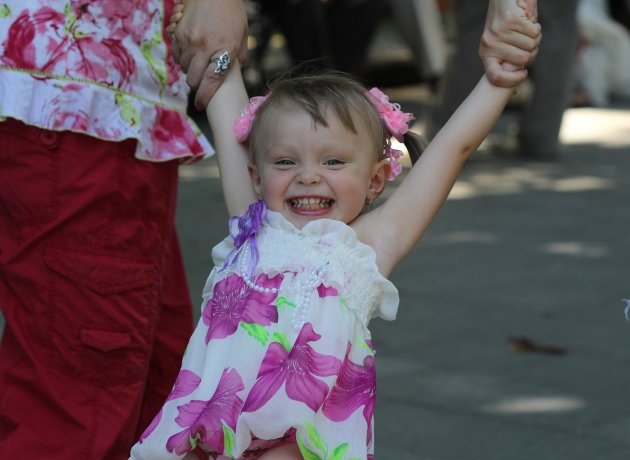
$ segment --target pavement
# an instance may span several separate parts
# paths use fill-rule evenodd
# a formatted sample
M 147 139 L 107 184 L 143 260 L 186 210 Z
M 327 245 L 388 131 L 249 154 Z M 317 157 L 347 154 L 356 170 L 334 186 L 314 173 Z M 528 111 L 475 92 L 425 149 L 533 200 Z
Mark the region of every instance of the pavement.
M 630 456 L 630 322 L 624 317 L 625 300 L 630 298 L 630 104 L 619 104 L 607 109 L 569 109 L 561 132 L 565 149 L 555 162 L 536 162 L 492 156 L 490 145 L 513 139 L 516 111 L 505 112 L 486 143 L 467 165 L 447 202 L 419 245 L 390 277 L 400 291 L 400 306 L 396 321 L 373 320 L 371 328 L 377 353 L 378 393 L 375 414 L 376 456 L 382 460 L 628 460 Z M 210 249 L 228 233 L 215 159 L 196 164 L 181 167 L 177 222 L 193 300 L 200 305 L 200 294 L 210 268 Z M 414 129 L 421 130 L 423 116 L 430 101 L 430 92 L 421 84 L 391 88 L 390 96 L 421 121 Z

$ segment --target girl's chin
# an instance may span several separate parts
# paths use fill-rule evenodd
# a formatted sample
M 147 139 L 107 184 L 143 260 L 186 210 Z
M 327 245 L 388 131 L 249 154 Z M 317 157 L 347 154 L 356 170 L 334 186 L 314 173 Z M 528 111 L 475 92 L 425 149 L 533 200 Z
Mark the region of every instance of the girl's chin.
M 290 222 L 296 227 L 300 229 L 309 222 L 320 219 L 327 218 L 332 218 L 330 215 L 330 210 L 328 209 L 321 211 L 317 211 L 309 210 L 311 211 L 298 210 L 291 208 L 282 213 L 286 219 Z
M 301 217 L 308 218 L 322 218 L 330 215 L 330 208 L 324 208 L 315 210 L 313 209 L 308 210 L 302 209 L 290 208 L 291 214 Z

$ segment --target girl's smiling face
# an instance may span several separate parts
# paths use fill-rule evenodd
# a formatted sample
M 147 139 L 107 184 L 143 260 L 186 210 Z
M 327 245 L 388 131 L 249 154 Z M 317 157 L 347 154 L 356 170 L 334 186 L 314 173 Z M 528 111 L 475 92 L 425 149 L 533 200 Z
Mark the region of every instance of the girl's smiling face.
M 298 228 L 302 228 L 309 221 L 322 218 L 334 219 L 349 223 L 357 217 L 367 201 L 376 198 L 383 190 L 388 180 L 390 167 L 386 160 L 379 161 L 380 147 L 375 146 L 366 124 L 360 117 L 353 117 L 356 133 L 346 128 L 332 109 L 326 111 L 327 126 L 316 123 L 306 111 L 296 107 L 290 108 L 271 108 L 262 121 L 265 135 L 261 140 L 254 163 L 250 164 L 250 172 L 256 191 L 266 203 L 269 209 L 280 213 Z

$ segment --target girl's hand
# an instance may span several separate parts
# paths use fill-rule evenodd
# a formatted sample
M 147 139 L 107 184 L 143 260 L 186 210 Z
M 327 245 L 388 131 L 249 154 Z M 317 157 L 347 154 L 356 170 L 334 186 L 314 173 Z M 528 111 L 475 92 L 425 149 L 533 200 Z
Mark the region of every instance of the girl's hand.
M 175 6 L 172 12 L 169 24 L 166 29 L 171 39 L 175 38 L 174 35 L 177 25 L 183 16 L 184 7 L 183 3 L 179 2 Z
M 517 5 L 525 11 L 527 19 L 534 23 L 536 23 L 538 19 L 537 2 L 536 0 L 518 0 Z

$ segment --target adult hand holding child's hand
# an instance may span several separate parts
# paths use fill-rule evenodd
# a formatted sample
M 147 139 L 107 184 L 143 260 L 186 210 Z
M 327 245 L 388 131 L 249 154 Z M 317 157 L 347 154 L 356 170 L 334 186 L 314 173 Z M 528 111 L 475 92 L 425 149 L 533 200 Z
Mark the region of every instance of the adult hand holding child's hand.
M 525 66 L 531 63 L 536 56 L 541 38 L 541 28 L 537 22 L 537 0 L 490 0 L 483 34 L 480 42 L 479 53 L 482 59 L 487 77 L 492 84 L 506 88 L 513 87 L 522 82 L 527 75 Z M 502 65 L 507 63 L 511 65 Z
M 195 93 L 195 108 L 203 109 L 221 84 L 223 73 L 215 73 L 216 59 L 226 51 L 233 61 L 236 57 L 241 62 L 245 61 L 247 53 L 247 37 L 248 33 L 247 18 L 244 3 L 239 0 L 182 0 L 186 12 L 180 7 L 176 7 L 174 15 L 178 14 L 177 24 L 171 23 L 168 29 L 172 43 L 172 51 L 175 59 L 187 75 L 187 82 Z

